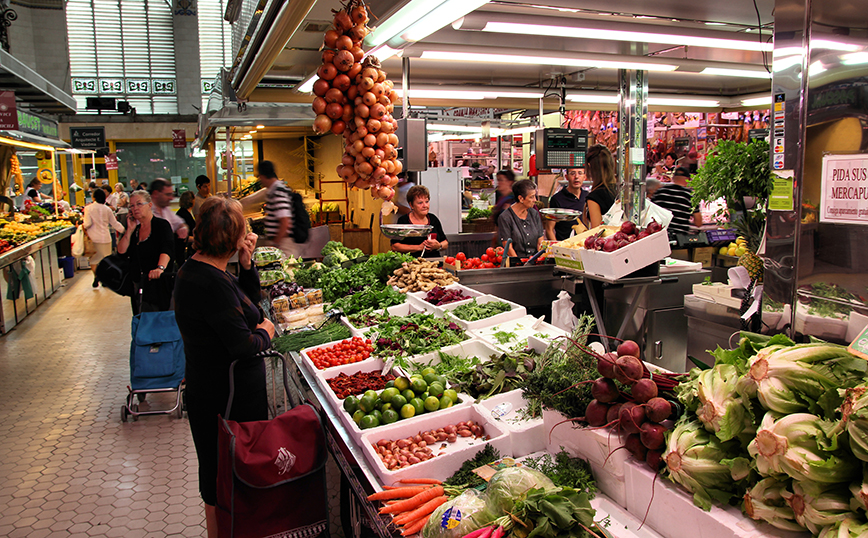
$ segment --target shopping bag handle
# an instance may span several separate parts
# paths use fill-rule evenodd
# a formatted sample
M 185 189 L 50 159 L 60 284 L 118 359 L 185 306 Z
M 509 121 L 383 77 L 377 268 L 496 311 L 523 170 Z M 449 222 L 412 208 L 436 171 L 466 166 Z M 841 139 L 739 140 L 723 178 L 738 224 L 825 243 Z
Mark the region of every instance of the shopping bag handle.
M 263 361 L 269 358 L 279 358 L 283 366 L 283 384 L 287 395 L 289 396 L 292 407 L 294 407 L 300 403 L 300 399 L 295 398 L 293 393 L 290 389 L 289 383 L 288 366 L 286 358 L 280 353 L 274 350 L 266 350 L 255 355 L 254 357 L 262 359 Z M 235 382 L 234 371 L 236 364 L 241 359 L 231 362 L 229 370 L 229 395 L 226 410 L 224 417 L 229 418 L 235 394 Z

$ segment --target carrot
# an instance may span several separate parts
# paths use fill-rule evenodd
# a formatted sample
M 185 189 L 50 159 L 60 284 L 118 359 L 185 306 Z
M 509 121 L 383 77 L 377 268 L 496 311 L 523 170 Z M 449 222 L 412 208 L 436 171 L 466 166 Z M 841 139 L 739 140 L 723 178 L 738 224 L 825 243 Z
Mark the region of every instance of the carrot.
M 425 484 L 438 485 L 442 485 L 441 481 L 435 479 L 423 478 L 419 478 L 417 479 L 405 479 L 399 480 L 399 483 L 406 484 Z
M 415 520 L 431 513 L 438 507 L 448 500 L 448 496 L 443 496 L 437 497 L 429 501 L 412 511 L 400 515 L 400 525 Z
M 379 512 L 382 514 L 386 513 L 391 514 L 403 512 L 417 508 L 432 499 L 444 495 L 444 490 L 442 486 L 435 486 L 433 487 L 429 487 L 411 498 L 391 506 L 386 507 Z
M 385 490 L 391 490 L 398 489 L 397 487 L 393 486 L 382 486 L 382 489 Z
M 415 522 L 410 526 L 405 527 L 403 531 L 401 532 L 402 536 L 408 536 L 416 533 L 422 530 L 427 522 L 430 516 L 431 515 L 424 517 Z
M 403 487 L 381 491 L 368 496 L 368 501 L 397 499 L 406 498 L 410 498 L 431 488 L 430 486 L 417 486 L 413 487 Z

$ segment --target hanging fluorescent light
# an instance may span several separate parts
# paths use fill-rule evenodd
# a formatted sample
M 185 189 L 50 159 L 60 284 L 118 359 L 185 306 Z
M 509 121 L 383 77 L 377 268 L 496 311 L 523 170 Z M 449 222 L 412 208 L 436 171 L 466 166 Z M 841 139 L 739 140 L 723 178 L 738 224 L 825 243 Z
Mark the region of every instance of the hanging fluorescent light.
M 462 17 L 487 3 L 487 0 L 412 0 L 393 15 L 377 26 L 364 42 L 367 47 L 377 47 L 388 42 L 395 47 L 419 40 L 435 32 L 453 21 Z
M 433 131 L 463 132 L 470 133 L 482 133 L 482 126 L 476 126 L 444 124 L 435 124 L 429 123 L 426 130 Z
M 265 125 L 257 125 L 256 128 L 257 130 L 262 129 L 266 128 L 265 127 Z
M 571 102 L 589 103 L 612 104 L 617 104 L 619 101 L 619 96 L 616 94 L 594 94 L 586 93 L 578 94 L 572 93 L 574 94 L 567 94 L 566 99 Z
M 630 69 L 652 71 L 673 71 L 677 69 L 677 65 L 664 64 L 651 62 L 633 61 L 617 61 L 594 59 L 584 59 L 577 57 L 556 57 L 534 56 L 510 55 L 427 50 L 422 52 L 421 59 L 493 63 L 510 63 L 515 64 L 589 67 L 619 69 Z
M 819 39 L 812 39 L 810 42 L 810 47 L 812 50 L 816 49 L 820 49 L 844 51 L 859 51 L 862 47 L 854 43 L 843 43 L 838 41 Z
M 716 108 L 720 107 L 720 100 L 704 99 L 673 98 L 653 97 L 648 97 L 648 105 L 667 106 L 689 107 L 706 108 Z
M 505 130 L 499 133 L 499 136 L 506 136 L 536 132 L 540 128 L 535 126 L 529 126 L 527 127 L 523 127 Z
M 312 92 L 314 83 L 318 77 L 316 71 L 306 78 L 294 88 L 299 93 L 308 93 Z
M 705 68 L 699 74 L 726 76 L 732 76 L 750 78 L 757 78 L 770 79 L 772 75 L 764 70 L 729 69 L 725 68 Z
M 771 107 L 772 103 L 772 99 L 771 94 L 767 96 L 747 99 L 741 99 L 741 105 L 746 107 L 761 106 L 765 105 L 766 106 Z
M 396 55 L 401 55 L 403 51 L 392 48 L 385 44 L 383 44 L 370 50 L 365 56 L 373 56 L 377 58 L 381 62 L 392 57 Z
M 525 99 L 538 99 L 543 97 L 544 93 L 542 90 L 535 91 L 501 88 L 488 89 L 477 87 L 463 88 L 459 86 L 453 86 L 448 88 L 414 87 L 410 87 L 410 99 L 442 99 L 459 100 L 463 99 L 470 100 L 493 99 L 502 98 Z M 403 91 L 401 87 L 394 87 L 401 97 L 403 97 Z
M 617 41 L 640 42 L 718 48 L 734 50 L 757 51 L 773 51 L 773 43 L 762 43 L 758 41 L 729 39 L 684 35 L 592 28 L 500 22 L 488 22 L 482 31 L 501 33 L 533 35 Z

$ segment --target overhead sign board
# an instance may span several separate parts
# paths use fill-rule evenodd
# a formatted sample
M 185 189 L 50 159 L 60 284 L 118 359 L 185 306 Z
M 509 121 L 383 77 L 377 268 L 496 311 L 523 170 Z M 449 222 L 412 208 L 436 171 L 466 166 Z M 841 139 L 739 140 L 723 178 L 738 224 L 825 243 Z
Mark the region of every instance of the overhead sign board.
M 19 109 L 17 112 L 19 128 L 20 131 L 36 135 L 55 139 L 59 138 L 59 128 L 57 122 L 44 117 L 37 114 Z
M 105 136 L 105 128 L 101 126 L 99 127 L 70 127 L 70 135 L 73 148 L 98 150 L 107 147 Z
M 823 160 L 821 182 L 820 221 L 828 223 L 868 225 L 868 154 L 846 154 L 842 155 L 824 155 Z
M 0 129 L 7 130 L 18 130 L 19 126 L 16 102 L 15 93 L 11 91 L 0 92 Z

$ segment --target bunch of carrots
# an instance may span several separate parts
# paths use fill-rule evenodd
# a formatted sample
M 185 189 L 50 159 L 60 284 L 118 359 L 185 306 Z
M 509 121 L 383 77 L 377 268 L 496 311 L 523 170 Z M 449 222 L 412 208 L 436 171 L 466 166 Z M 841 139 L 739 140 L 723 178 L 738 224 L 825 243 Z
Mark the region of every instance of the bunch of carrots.
M 395 525 L 402 528 L 401 536 L 408 536 L 420 532 L 424 527 L 434 510 L 447 501 L 450 497 L 461 493 L 462 488 L 456 488 L 444 487 L 439 480 L 420 478 L 398 481 L 406 486 L 392 487 L 386 486 L 383 491 L 372 494 L 367 499 L 371 501 L 382 501 L 386 504 L 378 513 L 383 514 L 391 514 Z

